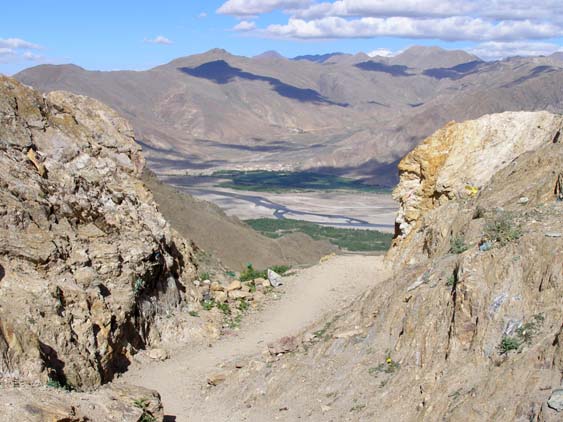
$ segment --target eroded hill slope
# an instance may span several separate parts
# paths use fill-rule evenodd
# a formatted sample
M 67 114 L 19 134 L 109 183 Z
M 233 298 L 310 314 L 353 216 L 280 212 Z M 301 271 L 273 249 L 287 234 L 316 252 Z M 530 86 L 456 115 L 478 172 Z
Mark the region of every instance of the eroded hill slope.
M 300 349 L 264 367 L 244 369 L 214 392 L 236 420 L 349 420 L 454 421 L 495 420 L 542 421 L 560 420 L 562 407 L 561 376 L 563 369 L 562 350 L 563 242 L 561 222 L 563 218 L 563 171 L 562 116 L 544 113 L 508 113 L 486 116 L 476 121 L 447 125 L 408 155 L 400 164 L 401 181 L 395 193 L 401 203 L 397 239 L 387 259 L 394 275 L 327 320 L 303 335 Z

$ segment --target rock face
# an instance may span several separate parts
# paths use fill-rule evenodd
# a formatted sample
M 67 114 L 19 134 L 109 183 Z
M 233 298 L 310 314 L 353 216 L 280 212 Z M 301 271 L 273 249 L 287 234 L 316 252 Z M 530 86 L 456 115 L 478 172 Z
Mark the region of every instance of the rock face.
M 335 420 L 470 421 L 478 420 L 559 421 L 562 361 L 563 238 L 552 235 L 561 232 L 563 202 L 558 199 L 557 183 L 563 168 L 562 117 L 545 113 L 491 115 L 473 122 L 446 126 L 406 158 L 401 165 L 401 182 L 396 191 L 408 226 L 402 227 L 387 260 L 394 269 L 392 278 L 381 281 L 370 291 L 319 327 L 318 336 L 302 352 L 284 356 L 264 371 L 238 373 L 245 383 L 227 380 L 221 398 L 227 404 L 231 395 L 238 394 L 237 402 L 231 401 L 233 419 L 254 420 L 276 418 L 276 410 L 286 405 L 285 420 Z
M 400 209 L 396 219 L 397 237 L 402 239 L 415 229 L 421 215 L 453 198 L 475 195 L 500 169 L 512 164 L 514 159 L 522 154 L 558 139 L 563 125 L 563 117 L 546 112 L 508 112 L 485 116 L 479 119 L 460 123 L 450 123 L 428 138 L 405 157 L 399 164 L 400 182 L 394 193 L 394 197 L 400 204 Z
M 158 341 L 160 333 L 157 322 L 162 314 L 173 311 L 181 304 L 197 298 L 192 282 L 196 270 L 191 261 L 191 247 L 173 233 L 157 209 L 150 193 L 139 179 L 144 163 L 139 146 L 134 141 L 132 128 L 113 111 L 95 100 L 67 93 L 53 92 L 45 97 L 9 78 L 0 77 L 0 248 L 0 373 L 16 373 L 23 378 L 45 383 L 49 379 L 77 388 L 97 386 L 111 380 L 115 374 L 126 369 L 132 355 L 139 349 Z

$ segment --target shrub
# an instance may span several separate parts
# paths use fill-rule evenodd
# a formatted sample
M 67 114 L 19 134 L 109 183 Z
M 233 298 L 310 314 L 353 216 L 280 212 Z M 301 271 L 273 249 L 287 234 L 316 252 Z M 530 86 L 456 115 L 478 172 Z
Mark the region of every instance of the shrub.
M 484 229 L 484 235 L 489 240 L 499 244 L 500 246 L 504 246 L 510 242 L 516 240 L 522 236 L 522 232 L 520 227 L 514 223 L 513 218 L 509 213 L 502 212 L 497 214 L 494 219 L 487 222 Z
M 464 252 L 469 249 L 469 246 L 465 244 L 465 239 L 463 235 L 459 235 L 450 239 L 450 252 L 456 254 L 460 254 Z
M 148 409 L 149 405 L 149 401 L 145 398 L 140 398 L 142 399 L 137 399 L 133 401 L 133 405 L 138 408 L 142 410 L 142 414 L 139 420 L 139 422 L 156 422 L 156 418 L 152 415 Z
M 499 350 L 501 354 L 505 354 L 513 350 L 518 350 L 521 344 L 521 342 L 517 337 L 509 336 L 504 336 L 501 341 L 501 342 L 499 346 Z

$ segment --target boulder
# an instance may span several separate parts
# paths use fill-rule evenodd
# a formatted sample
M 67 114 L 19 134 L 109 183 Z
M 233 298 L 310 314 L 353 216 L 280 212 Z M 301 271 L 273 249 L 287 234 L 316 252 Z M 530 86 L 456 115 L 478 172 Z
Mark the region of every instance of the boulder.
M 281 275 L 270 269 L 268 269 L 267 274 L 269 283 L 274 287 L 279 287 L 284 284 L 283 283 Z
M 234 281 L 233 281 L 227 286 L 226 291 L 229 292 L 242 289 L 242 284 L 240 281 L 236 280 Z

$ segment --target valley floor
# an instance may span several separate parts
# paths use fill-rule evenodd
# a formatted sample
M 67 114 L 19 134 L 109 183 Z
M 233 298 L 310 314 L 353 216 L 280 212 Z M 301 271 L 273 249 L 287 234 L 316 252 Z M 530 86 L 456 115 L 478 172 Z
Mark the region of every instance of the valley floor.
M 329 320 L 329 315 L 342 308 L 367 289 L 385 280 L 386 276 L 382 256 L 349 255 L 332 257 L 316 266 L 303 270 L 292 276 L 284 279 L 285 285 L 275 291 L 278 298 L 259 312 L 253 313 L 243 320 L 241 328 L 232 335 L 223 337 L 214 344 L 197 348 L 179 348 L 171 352 L 171 358 L 163 362 L 135 362 L 122 379 L 130 383 L 158 390 L 162 396 L 167 421 L 230 421 L 229 409 L 243 405 L 237 402 L 238 397 L 232 397 L 232 404 L 214 399 L 214 387 L 208 386 L 207 379 L 217 373 L 228 375 L 229 371 L 236 371 L 237 366 L 267 364 L 267 344 L 286 336 L 296 335 L 320 320 Z M 279 413 L 278 409 L 256 409 L 256 413 L 248 420 L 270 420 L 264 412 Z

